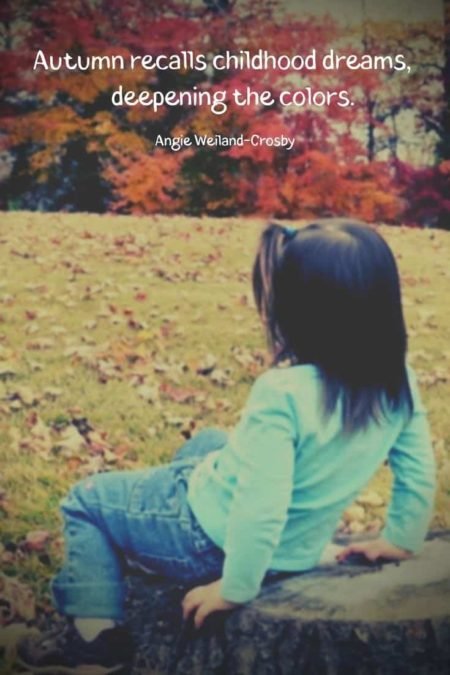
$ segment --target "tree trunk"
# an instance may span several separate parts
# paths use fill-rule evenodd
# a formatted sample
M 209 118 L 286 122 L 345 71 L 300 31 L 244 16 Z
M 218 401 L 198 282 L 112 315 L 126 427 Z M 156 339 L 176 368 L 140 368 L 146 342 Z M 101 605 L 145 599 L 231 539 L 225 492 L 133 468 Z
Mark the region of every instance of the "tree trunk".
M 444 97 L 444 107 L 442 115 L 442 122 L 441 137 L 437 148 L 439 160 L 450 160 L 450 0 L 444 0 L 444 62 L 443 75 Z
M 199 632 L 195 632 L 190 624 L 182 625 L 180 602 L 187 589 L 164 582 L 137 577 L 132 579 L 129 606 L 129 620 L 138 648 L 133 675 L 401 675 L 442 675 L 450 671 L 450 536 L 444 536 L 427 543 L 421 556 L 397 565 L 371 566 L 337 565 L 333 562 L 335 550 L 330 549 L 331 559 L 312 572 L 286 577 L 266 585 L 258 599 L 238 610 L 210 617 Z

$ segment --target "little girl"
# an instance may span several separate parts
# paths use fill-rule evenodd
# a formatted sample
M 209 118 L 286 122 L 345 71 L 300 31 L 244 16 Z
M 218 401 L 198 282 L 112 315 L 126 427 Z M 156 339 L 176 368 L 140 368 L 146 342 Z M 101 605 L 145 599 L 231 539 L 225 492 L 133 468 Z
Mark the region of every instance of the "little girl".
M 405 365 L 407 339 L 402 311 L 398 272 L 392 252 L 377 231 L 359 223 L 330 219 L 295 230 L 273 223 L 263 231 L 253 270 L 253 286 L 257 307 L 267 333 L 275 364 L 254 382 L 239 423 L 230 434 L 207 429 L 185 444 L 169 465 L 150 469 L 94 475 L 77 484 L 62 505 L 65 521 L 66 561 L 52 587 L 58 611 L 69 618 L 64 629 L 22 642 L 18 655 L 29 670 L 37 672 L 113 673 L 131 661 L 132 647 L 124 625 L 125 563 L 129 561 L 192 587 L 183 600 L 183 617 L 192 616 L 197 627 L 213 612 L 231 609 L 255 598 L 268 571 L 299 572 L 315 567 L 343 512 L 388 457 L 394 476 L 393 493 L 385 527 L 379 538 L 343 550 L 340 561 L 355 550 L 372 560 L 379 558 L 401 560 L 420 550 L 430 521 L 435 489 L 435 467 L 426 416 L 413 371 Z

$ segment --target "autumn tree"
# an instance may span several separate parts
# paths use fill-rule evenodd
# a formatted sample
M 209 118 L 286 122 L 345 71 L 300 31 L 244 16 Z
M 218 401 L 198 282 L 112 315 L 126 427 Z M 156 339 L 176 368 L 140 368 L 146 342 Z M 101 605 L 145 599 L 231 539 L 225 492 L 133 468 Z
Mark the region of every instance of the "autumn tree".
M 442 116 L 439 27 L 365 23 L 346 32 L 332 19 L 283 14 L 278 0 L 208 0 L 194 4 L 188 1 L 102 0 L 6 0 L 2 7 L 1 51 L 2 65 L 1 83 L 6 104 L 0 116 L 4 154 L 8 157 L 2 185 L 3 203 L 11 207 L 144 213 L 180 211 L 221 215 L 258 212 L 285 217 L 305 217 L 346 213 L 370 220 L 397 222 L 411 213 L 409 182 L 415 171 L 400 170 L 398 146 L 409 149 L 412 141 L 399 131 L 405 109 L 413 117 L 421 149 L 428 147 L 431 157 L 436 142 L 430 124 Z M 148 70 L 141 68 L 45 71 L 33 68 L 37 47 L 50 56 L 118 56 L 128 64 L 131 56 L 174 54 L 186 50 L 212 55 L 217 53 L 266 50 L 272 54 L 323 53 L 332 46 L 357 53 L 394 53 L 400 43 L 410 61 L 423 65 L 409 78 L 383 71 L 329 71 L 287 72 L 277 68 L 265 70 Z M 208 107 L 162 106 L 156 113 L 144 106 L 112 106 L 111 94 L 119 86 L 135 91 L 190 91 L 194 89 L 224 90 L 228 97 L 228 111 L 216 116 Z M 247 89 L 270 91 L 276 102 L 283 89 L 348 90 L 354 98 L 354 106 L 305 106 L 284 108 L 278 104 L 237 106 L 231 94 Z M 155 138 L 195 134 L 294 136 L 296 145 L 288 152 L 267 146 L 235 148 L 192 147 L 176 152 L 155 146 Z M 428 59 L 437 66 L 426 71 Z M 422 92 L 424 79 L 430 86 Z

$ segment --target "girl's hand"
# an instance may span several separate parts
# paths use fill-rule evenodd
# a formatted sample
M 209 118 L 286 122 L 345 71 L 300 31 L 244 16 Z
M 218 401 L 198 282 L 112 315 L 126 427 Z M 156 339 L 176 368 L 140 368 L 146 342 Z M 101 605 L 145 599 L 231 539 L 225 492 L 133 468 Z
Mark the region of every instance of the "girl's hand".
M 337 562 L 344 562 L 350 555 L 355 554 L 363 555 L 368 561 L 373 562 L 381 558 L 389 560 L 398 561 L 410 558 L 413 554 L 390 543 L 382 538 L 352 544 L 348 546 L 336 556 Z
M 182 602 L 183 618 L 185 620 L 194 612 L 194 624 L 197 629 L 201 627 L 205 619 L 209 614 L 219 611 L 230 610 L 238 606 L 238 603 L 229 602 L 223 599 L 220 594 L 220 579 L 205 586 L 195 587 L 186 594 Z

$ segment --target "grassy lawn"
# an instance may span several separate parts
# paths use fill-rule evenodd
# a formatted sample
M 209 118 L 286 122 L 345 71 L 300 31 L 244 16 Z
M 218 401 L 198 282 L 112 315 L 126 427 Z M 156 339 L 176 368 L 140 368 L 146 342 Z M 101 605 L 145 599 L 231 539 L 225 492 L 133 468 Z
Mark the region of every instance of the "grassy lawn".
M 157 464 L 168 459 L 190 431 L 212 425 L 228 427 L 234 423 L 255 376 L 262 370 L 265 356 L 264 338 L 251 299 L 249 273 L 261 221 L 234 219 L 147 218 L 50 214 L 11 213 L 0 215 L 0 555 L 4 572 L 29 587 L 32 593 L 25 608 L 7 596 L 8 622 L 33 618 L 36 600 L 39 616 L 48 604 L 47 582 L 63 555 L 57 503 L 76 479 L 95 471 Z M 448 386 L 450 354 L 450 271 L 450 233 L 381 227 L 398 258 L 402 276 L 404 300 L 410 336 L 410 360 L 419 373 L 424 398 L 429 409 L 439 468 L 440 486 L 433 527 L 450 527 L 450 390 Z M 352 533 L 372 530 L 381 524 L 389 491 L 389 471 L 383 468 L 341 526 Z

